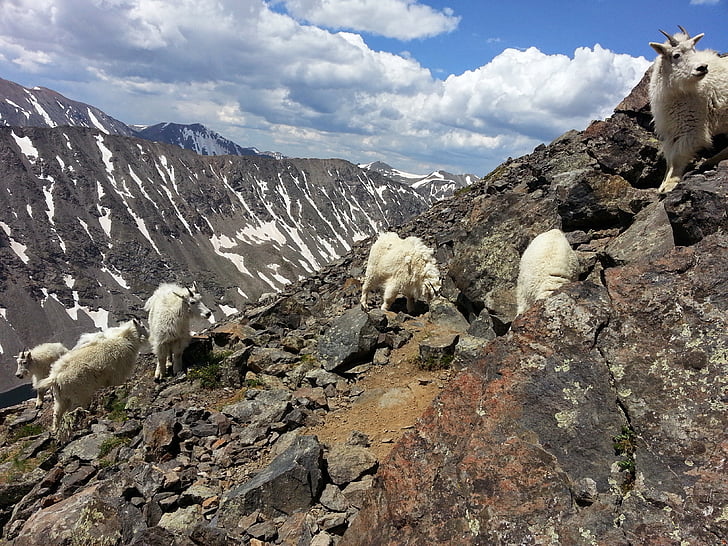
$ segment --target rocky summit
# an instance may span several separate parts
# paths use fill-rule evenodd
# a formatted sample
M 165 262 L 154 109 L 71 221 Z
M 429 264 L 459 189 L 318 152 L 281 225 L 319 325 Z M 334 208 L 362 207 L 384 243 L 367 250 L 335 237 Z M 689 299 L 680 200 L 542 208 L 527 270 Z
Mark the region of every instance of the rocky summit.
M 728 237 L 728 162 L 711 171 L 693 171 L 668 195 L 655 192 L 665 168 L 653 133 L 644 80 L 608 119 L 567 134 L 521 158 L 510 160 L 481 180 L 400 227 L 400 235 L 418 235 L 434 248 L 444 280 L 440 297 L 408 316 L 401 300 L 389 311 L 359 309 L 360 281 L 371 241 L 358 242 L 344 257 L 259 304 L 251 304 L 197 336 L 185 356 L 187 373 L 155 384 L 152 357 L 144 354 L 127 384 L 100 392 L 88 411 L 75 411 L 56 435 L 48 433 L 51 399 L 38 411 L 29 402 L 0 412 L 0 521 L 3 541 L 10 544 L 308 545 L 441 544 L 722 544 L 728 540 Z M 555 227 L 563 228 L 583 267 L 579 278 L 515 317 L 515 286 L 520 255 L 536 234 Z

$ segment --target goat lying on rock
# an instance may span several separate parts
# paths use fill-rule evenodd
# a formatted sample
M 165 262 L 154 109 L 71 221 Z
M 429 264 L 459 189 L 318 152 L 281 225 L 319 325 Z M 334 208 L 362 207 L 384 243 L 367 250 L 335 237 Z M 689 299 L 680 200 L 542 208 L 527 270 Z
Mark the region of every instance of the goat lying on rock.
M 528 246 L 521 257 L 517 285 L 517 314 L 521 314 L 532 305 L 535 301 L 546 297 L 565 284 L 576 280 L 579 270 L 579 259 L 562 231 L 558 229 L 552 229 L 535 237 Z
M 173 373 L 176 374 L 182 371 L 182 354 L 190 342 L 190 320 L 195 314 L 205 318 L 211 317 L 211 312 L 202 301 L 195 284 L 190 288 L 185 288 L 176 284 L 164 283 L 158 287 L 150 298 L 145 303 L 144 308 L 148 313 L 150 336 L 149 340 L 157 360 L 155 379 L 159 380 L 167 374 L 168 361 L 172 364 Z
M 368 309 L 368 293 L 384 286 L 382 309 L 387 311 L 399 294 L 406 296 L 408 313 L 413 313 L 416 300 L 421 299 L 427 302 L 432 300 L 441 287 L 440 276 L 432 250 L 424 244 L 422 240 L 416 237 L 401 238 L 394 232 L 385 232 L 380 235 L 370 250 L 365 277 L 362 288 L 361 305 L 364 309 Z
M 665 43 L 650 42 L 650 46 L 659 54 L 652 68 L 649 87 L 650 104 L 656 132 L 661 141 L 663 154 L 667 163 L 667 172 L 659 188 L 660 193 L 670 191 L 678 184 L 687 166 L 699 150 L 710 147 L 714 136 L 728 131 L 728 58 L 719 56 L 716 52 L 708 50 L 695 51 L 695 46 L 704 34 L 692 37 L 680 26 L 682 32 L 674 35 L 661 31 L 668 39 Z M 728 148 L 706 161 L 703 167 L 709 167 L 728 157 Z
M 61 356 L 51 367 L 48 377 L 39 383 L 38 389 L 51 389 L 54 399 L 53 429 L 57 431 L 62 415 L 72 409 L 87 406 L 96 391 L 100 388 L 122 384 L 131 374 L 141 345 L 147 332 L 137 320 L 130 320 L 119 327 L 108 330 L 97 337 L 95 341 L 75 348 Z
M 16 377 L 22 379 L 28 375 L 31 377 L 32 385 L 37 391 L 36 408 L 42 407 L 43 401 L 43 396 L 46 390 L 38 387 L 39 382 L 47 377 L 52 364 L 69 351 L 62 343 L 43 343 L 29 350 L 25 349 L 19 353 L 16 360 L 17 364 Z

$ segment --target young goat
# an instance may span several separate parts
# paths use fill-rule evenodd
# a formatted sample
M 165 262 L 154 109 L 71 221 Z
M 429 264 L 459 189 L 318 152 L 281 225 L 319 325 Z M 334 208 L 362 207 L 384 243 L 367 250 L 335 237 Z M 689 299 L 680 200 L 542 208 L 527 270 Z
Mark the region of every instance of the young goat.
M 185 288 L 176 284 L 162 283 L 146 302 L 143 308 L 149 313 L 150 343 L 158 361 L 155 372 L 155 380 L 159 380 L 166 375 L 168 363 L 170 361 L 175 375 L 182 371 L 182 355 L 191 340 L 189 323 L 192 316 L 197 315 L 206 318 L 211 317 L 211 311 L 204 305 L 195 284 L 190 288 Z
M 710 148 L 714 136 L 728 131 L 728 58 L 719 56 L 715 51 L 705 50 L 696 51 L 695 46 L 704 34 L 692 37 L 680 26 L 682 32 L 674 35 L 661 31 L 668 40 L 664 43 L 651 42 L 650 46 L 659 54 L 652 68 L 649 87 L 650 102 L 656 132 L 662 143 L 662 151 L 667 163 L 667 172 L 658 192 L 672 191 L 679 182 L 687 166 L 701 148 Z M 713 166 L 728 156 L 728 148 L 706 161 L 704 167 Z
M 370 250 L 365 277 L 362 288 L 361 305 L 364 310 L 368 308 L 368 293 L 380 287 L 385 287 L 381 309 L 387 310 L 400 293 L 407 297 L 407 309 L 410 314 L 414 311 L 415 301 L 421 298 L 428 302 L 432 300 L 441 287 L 440 275 L 433 254 L 433 250 L 428 247 L 417 237 L 400 238 L 396 233 L 388 232 L 381 234 Z
M 552 229 L 535 237 L 528 246 L 521 257 L 517 285 L 517 314 L 521 314 L 537 300 L 547 297 L 554 291 L 569 282 L 576 280 L 579 270 L 579 260 L 562 231 L 558 229 Z
M 53 430 L 57 430 L 62 416 L 69 410 L 87 406 L 96 391 L 100 388 L 122 384 L 131 374 L 141 345 L 146 334 L 144 327 L 135 320 L 130 320 L 119 327 L 107 330 L 102 337 L 100 334 L 94 342 L 77 347 L 66 353 L 53 364 L 48 377 L 40 382 L 38 388 L 51 389 L 54 399 Z
M 19 353 L 16 360 L 17 364 L 16 377 L 22 379 L 28 375 L 31 375 L 32 385 L 37 391 L 36 408 L 42 407 L 43 401 L 43 396 L 46 390 L 38 387 L 39 382 L 48 376 L 52 364 L 69 351 L 62 343 L 45 343 L 37 346 L 30 350 L 25 349 Z

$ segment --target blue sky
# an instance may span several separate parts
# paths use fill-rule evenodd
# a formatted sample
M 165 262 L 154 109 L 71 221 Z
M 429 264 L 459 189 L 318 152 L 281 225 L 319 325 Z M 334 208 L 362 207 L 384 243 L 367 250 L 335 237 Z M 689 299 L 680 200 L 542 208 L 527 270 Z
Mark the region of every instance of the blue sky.
M 28 87 L 47 86 L 73 99 L 88 103 L 129 124 L 186 123 L 200 122 L 242 145 L 277 151 L 292 157 L 338 157 L 359 163 L 382 160 L 401 170 L 425 174 L 436 169 L 484 175 L 509 157 L 517 157 L 571 129 L 583 130 L 591 120 L 605 118 L 643 75 L 655 55 L 647 42 L 664 40 L 658 29 L 676 33 L 678 23 L 693 34 L 706 33 L 698 47 L 728 52 L 728 0 L 623 1 L 619 0 L 545 1 L 305 0 L 3 0 L 0 15 L 0 76 Z

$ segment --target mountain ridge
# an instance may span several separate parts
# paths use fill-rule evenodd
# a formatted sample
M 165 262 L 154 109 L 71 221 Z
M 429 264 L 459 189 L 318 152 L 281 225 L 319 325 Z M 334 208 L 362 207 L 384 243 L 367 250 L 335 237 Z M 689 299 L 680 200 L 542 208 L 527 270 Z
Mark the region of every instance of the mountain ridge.
M 72 345 L 81 333 L 112 325 L 127 313 L 136 314 L 157 284 L 163 281 L 198 282 L 208 305 L 218 314 L 234 314 L 243 302 L 255 300 L 262 293 L 275 291 L 337 258 L 359 240 L 400 223 L 429 205 L 428 201 L 408 186 L 363 171 L 345 160 L 277 159 L 261 156 L 203 156 L 179 147 L 77 127 L 35 128 L 0 127 L 0 154 L 4 168 L 0 178 L 0 346 L 6 359 L 21 349 L 51 339 Z M 18 384 L 4 369 L 6 388 Z

